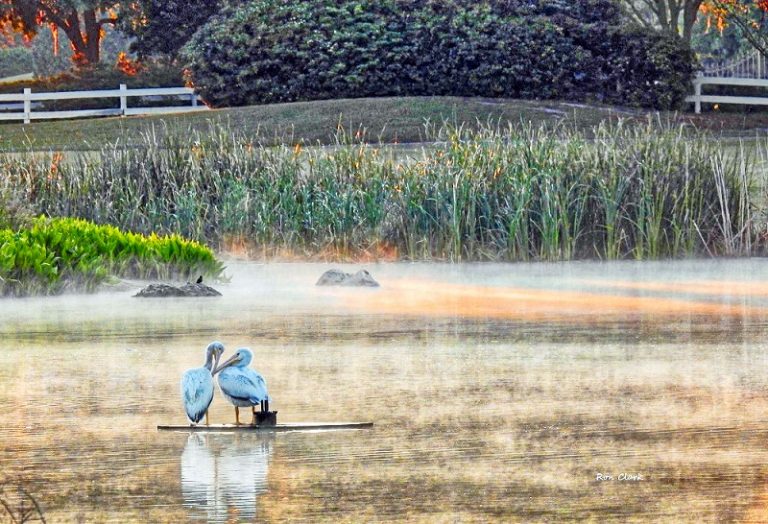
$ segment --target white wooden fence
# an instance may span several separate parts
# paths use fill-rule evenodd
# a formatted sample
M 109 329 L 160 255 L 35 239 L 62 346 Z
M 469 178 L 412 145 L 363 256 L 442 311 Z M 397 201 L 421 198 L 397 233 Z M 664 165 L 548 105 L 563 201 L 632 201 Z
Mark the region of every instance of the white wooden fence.
M 768 70 L 765 57 L 758 50 L 753 50 L 749 53 L 726 60 L 720 60 L 706 59 L 702 60 L 702 68 L 701 75 L 708 77 L 748 78 L 759 79 L 765 79 L 768 75 Z
M 198 96 L 192 88 L 181 87 L 128 89 L 125 84 L 121 84 L 119 89 L 107 90 L 48 92 L 33 93 L 30 88 L 25 88 L 23 93 L 17 94 L 0 94 L 0 103 L 11 109 L 22 109 L 22 111 L 0 112 L 0 121 L 22 120 L 29 124 L 31 120 L 60 119 L 105 116 L 121 116 L 149 114 L 177 113 L 209 109 L 206 105 L 198 105 Z M 38 106 L 41 101 L 86 99 L 90 100 L 104 98 L 119 98 L 120 108 L 51 111 L 39 110 L 33 111 L 33 105 Z M 173 97 L 189 99 L 190 105 L 185 106 L 137 107 L 128 107 L 128 99 L 132 97 Z
M 768 87 L 768 69 L 765 56 L 755 50 L 749 54 L 726 61 L 704 63 L 703 69 L 694 81 L 694 95 L 686 97 L 686 102 L 694 104 L 696 113 L 701 113 L 701 103 L 755 105 L 768 105 L 768 98 L 764 97 L 748 96 L 702 95 L 702 86 L 709 85 L 743 86 L 756 87 Z
M 702 85 L 722 85 L 739 86 L 768 87 L 768 79 L 740 78 L 716 77 L 708 77 L 700 76 L 693 81 L 695 94 L 686 98 L 686 102 L 694 103 L 696 114 L 701 113 L 701 103 L 733 104 L 752 105 L 768 105 L 768 97 L 744 96 L 708 95 L 702 95 Z

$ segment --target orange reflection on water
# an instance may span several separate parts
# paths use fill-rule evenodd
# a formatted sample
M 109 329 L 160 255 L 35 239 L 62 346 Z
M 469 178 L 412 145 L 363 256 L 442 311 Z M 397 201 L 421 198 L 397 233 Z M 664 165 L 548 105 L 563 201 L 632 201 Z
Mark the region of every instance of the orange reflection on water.
M 552 320 L 602 318 L 610 317 L 617 318 L 632 315 L 664 317 L 679 317 L 691 315 L 744 317 L 768 314 L 768 308 L 710 301 L 688 300 L 681 298 L 640 297 L 617 294 L 514 287 L 498 287 L 423 281 L 398 280 L 389 282 L 375 293 L 352 294 L 344 293 L 343 297 L 347 304 L 357 310 L 381 314 L 424 315 L 443 317 L 492 318 L 516 320 Z
M 583 280 L 579 283 L 602 288 L 625 289 L 694 294 L 701 295 L 729 295 L 752 296 L 768 296 L 768 282 L 720 281 L 700 281 L 666 282 L 647 281 L 643 282 L 633 281 Z

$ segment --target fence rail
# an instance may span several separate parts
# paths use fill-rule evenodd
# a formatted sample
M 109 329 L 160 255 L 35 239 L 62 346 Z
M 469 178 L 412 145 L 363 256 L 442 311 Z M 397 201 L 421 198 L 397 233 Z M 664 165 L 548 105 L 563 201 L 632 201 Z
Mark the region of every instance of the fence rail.
M 104 116 L 122 116 L 148 114 L 160 114 L 207 110 L 207 106 L 198 104 L 198 96 L 192 88 L 185 87 L 128 89 L 125 84 L 121 84 L 119 89 L 103 90 L 33 93 L 30 88 L 25 88 L 23 93 L 15 94 L 0 94 L 0 103 L 22 103 L 22 111 L 10 112 L 0 112 L 0 121 L 23 120 L 26 124 L 34 120 L 78 118 Z M 91 99 L 119 98 L 120 108 L 51 111 L 43 110 L 33 110 L 33 101 L 37 107 L 41 101 Z M 128 107 L 128 99 L 132 97 L 171 97 L 186 98 L 191 102 L 189 106 Z M 8 105 L 13 108 L 13 104 Z
M 697 114 L 701 112 L 701 103 L 733 104 L 754 105 L 768 105 L 768 97 L 744 96 L 712 95 L 702 95 L 702 85 L 709 85 L 748 86 L 755 87 L 768 87 L 768 79 L 724 77 L 713 77 L 699 76 L 693 81 L 694 89 L 694 95 L 686 97 L 686 102 L 693 103 Z
M 712 94 L 702 95 L 702 86 L 707 85 L 742 86 L 763 88 L 768 86 L 768 64 L 765 57 L 757 49 L 748 53 L 726 60 L 702 60 L 702 69 L 693 83 L 694 89 L 694 94 L 685 98 L 686 102 L 693 103 L 697 114 L 701 112 L 701 103 L 756 105 L 768 105 L 768 98 L 756 96 L 737 96 Z
M 768 76 L 768 64 L 766 64 L 766 57 L 762 55 L 759 51 L 753 50 L 751 52 L 725 60 L 720 60 L 706 59 L 702 60 L 702 76 L 724 78 L 741 78 L 764 79 Z

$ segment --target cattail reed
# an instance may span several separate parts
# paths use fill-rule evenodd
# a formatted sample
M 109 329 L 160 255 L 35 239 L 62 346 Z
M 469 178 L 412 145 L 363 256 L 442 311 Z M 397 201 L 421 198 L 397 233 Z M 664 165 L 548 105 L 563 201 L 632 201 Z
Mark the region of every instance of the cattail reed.
M 302 143 L 270 148 L 223 125 L 213 125 L 208 133 L 180 130 L 163 133 L 146 132 L 139 147 L 106 146 L 96 153 L 73 152 L 63 162 L 55 153 L 0 156 L 3 185 L 23 194 L 39 212 L 52 216 L 79 217 L 141 233 L 174 233 L 222 247 L 228 239 L 240 238 L 266 255 L 289 252 L 297 255 L 353 257 L 385 250 L 403 259 L 466 260 L 545 260 L 685 257 L 705 255 L 748 255 L 763 249 L 764 217 L 757 219 L 752 204 L 755 161 L 743 148 L 725 149 L 705 134 L 656 122 L 643 125 L 619 123 L 601 125 L 588 133 L 523 125 L 504 128 L 486 125 L 473 130 L 448 126 L 430 129 L 434 143 L 409 154 L 394 154 L 391 148 L 361 143 L 359 137 L 341 131 L 334 147 L 308 147 Z

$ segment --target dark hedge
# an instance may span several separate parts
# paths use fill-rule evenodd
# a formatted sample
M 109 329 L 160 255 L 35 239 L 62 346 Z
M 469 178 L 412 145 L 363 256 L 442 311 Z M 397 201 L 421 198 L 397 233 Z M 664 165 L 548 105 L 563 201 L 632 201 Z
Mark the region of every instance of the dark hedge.
M 194 35 L 182 52 L 191 80 L 207 101 L 217 107 L 334 98 L 410 95 L 439 95 L 586 100 L 668 109 L 680 106 L 689 89 L 695 57 L 688 47 L 676 38 L 627 25 L 613 1 L 607 0 L 490 0 L 486 1 L 382 0 L 374 3 L 350 0 L 256 0 L 245 5 L 225 9 Z

